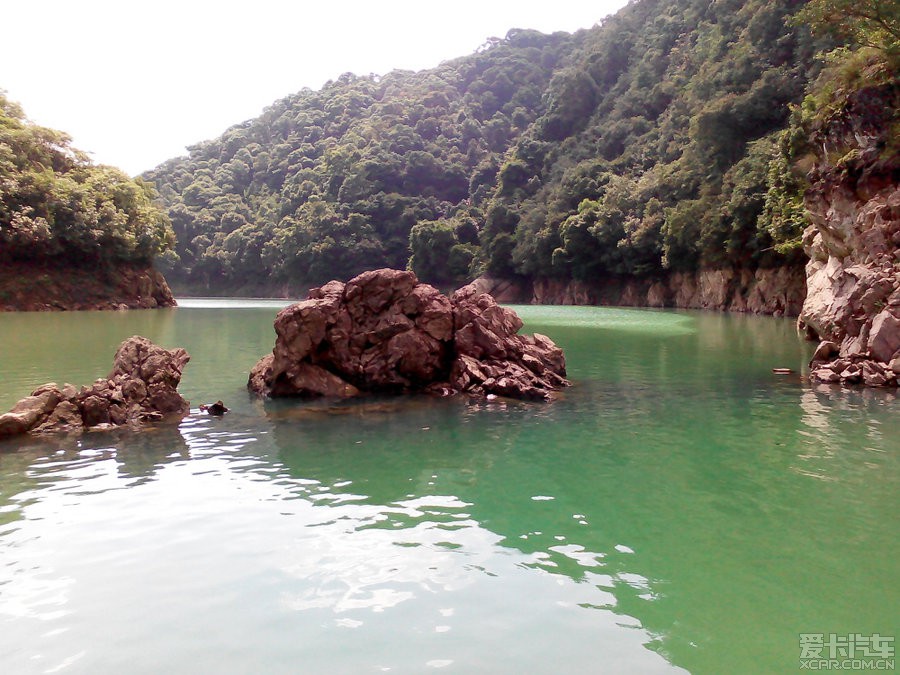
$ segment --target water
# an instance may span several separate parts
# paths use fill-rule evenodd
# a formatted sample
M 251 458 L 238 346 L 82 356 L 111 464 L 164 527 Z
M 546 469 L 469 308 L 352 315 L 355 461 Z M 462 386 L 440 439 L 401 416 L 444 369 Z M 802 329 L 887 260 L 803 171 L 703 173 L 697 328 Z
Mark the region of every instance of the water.
M 193 405 L 222 398 L 234 411 L 221 419 L 194 414 L 177 427 L 0 443 L 0 659 L 4 673 L 573 673 L 777 673 L 799 670 L 799 633 L 898 635 L 900 419 L 892 392 L 812 390 L 800 376 L 774 376 L 772 367 L 803 369 L 810 347 L 796 339 L 791 320 L 620 309 L 517 307 L 529 330 L 547 333 L 566 350 L 573 387 L 552 404 L 390 399 L 336 405 L 254 401 L 243 389 L 250 367 L 273 345 L 272 319 L 280 304 L 261 301 L 185 301 L 179 309 L 121 313 L 0 314 L 0 408 L 5 409 L 43 381 L 86 383 L 107 372 L 118 343 L 138 333 L 168 347 L 183 346 L 193 355 L 180 388 Z

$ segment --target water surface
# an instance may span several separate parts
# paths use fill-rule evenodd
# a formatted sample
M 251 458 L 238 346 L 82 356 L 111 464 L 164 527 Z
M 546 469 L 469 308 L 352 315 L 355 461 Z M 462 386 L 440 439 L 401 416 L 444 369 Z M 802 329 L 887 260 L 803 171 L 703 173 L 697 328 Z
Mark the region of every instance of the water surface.
M 0 409 L 47 381 L 87 383 L 108 371 L 118 343 L 137 333 L 168 347 L 184 346 L 192 356 L 180 388 L 196 410 L 179 427 L 0 443 L 0 664 L 10 673 L 287 673 L 440 672 L 469 673 L 753 673 L 798 671 L 799 633 L 898 633 L 900 422 L 893 393 L 810 388 L 799 376 L 775 377 L 772 367 L 802 369 L 810 354 L 788 320 L 695 313 L 560 307 L 516 307 L 529 330 L 547 334 L 566 350 L 573 386 L 554 404 L 389 398 L 345 404 L 259 402 L 244 391 L 248 370 L 273 344 L 272 318 L 283 302 L 190 300 L 173 310 L 0 315 Z M 222 398 L 233 411 L 220 420 L 196 413 L 197 404 Z

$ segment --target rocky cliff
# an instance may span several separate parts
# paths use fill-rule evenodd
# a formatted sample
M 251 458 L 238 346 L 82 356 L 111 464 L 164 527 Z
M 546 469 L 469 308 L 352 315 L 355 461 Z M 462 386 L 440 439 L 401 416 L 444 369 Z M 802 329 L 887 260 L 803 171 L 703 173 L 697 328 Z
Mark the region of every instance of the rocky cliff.
M 812 363 L 812 378 L 824 382 L 864 383 L 875 386 L 896 385 L 900 367 L 900 154 L 896 149 L 895 126 L 890 122 L 897 110 L 900 88 L 896 84 L 862 89 L 847 96 L 841 114 L 832 117 L 824 128 L 817 130 L 817 163 L 810 174 L 811 186 L 804 199 L 812 224 L 804 233 L 804 248 L 810 259 L 806 269 L 808 293 L 797 323 L 810 339 L 822 340 Z M 843 154 L 836 162 L 833 158 L 837 149 Z
M 121 265 L 113 268 L 69 266 L 46 262 L 18 261 L 0 261 L 0 311 L 29 311 L 139 309 L 176 306 L 176 302 L 169 287 L 161 273 L 149 266 Z
M 590 283 L 575 281 L 564 282 L 555 280 L 540 279 L 530 283 L 520 283 L 482 278 L 475 281 L 478 288 L 493 295 L 498 301 L 538 304 L 631 306 L 636 307 L 666 307 L 795 316 L 800 312 L 806 291 L 805 275 L 801 267 L 784 267 L 775 269 L 739 270 L 730 269 L 702 270 L 696 273 L 674 273 L 664 277 L 652 279 L 610 277 Z

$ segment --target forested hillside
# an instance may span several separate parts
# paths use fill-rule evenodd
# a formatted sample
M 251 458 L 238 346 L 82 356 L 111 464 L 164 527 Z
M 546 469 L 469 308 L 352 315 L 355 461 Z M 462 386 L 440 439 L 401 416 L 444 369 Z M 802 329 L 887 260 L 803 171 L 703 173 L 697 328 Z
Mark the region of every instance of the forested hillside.
M 772 218 L 764 206 L 790 105 L 800 101 L 814 68 L 817 45 L 806 29 L 789 26 L 784 20 L 803 3 L 766 0 L 705 2 L 694 0 L 634 3 L 593 32 L 571 56 L 569 66 L 557 73 L 549 93 L 551 105 L 515 147 L 501 171 L 495 196 L 487 207 L 483 236 L 489 272 L 503 277 L 512 273 L 585 279 L 601 274 L 648 275 L 664 270 L 691 270 L 703 267 L 777 265 L 787 261 L 773 247 Z M 788 228 L 791 235 L 800 231 L 800 221 Z
M 190 156 L 171 160 L 143 176 L 157 186 L 177 234 L 177 251 L 165 260 L 169 275 L 190 288 L 271 288 L 280 283 L 311 284 L 381 266 L 412 267 L 424 280 L 452 284 L 485 272 L 496 277 L 589 280 L 608 275 L 651 277 L 700 268 L 744 268 L 800 264 L 799 236 L 803 228 L 802 177 L 790 167 L 790 105 L 799 103 L 821 65 L 814 55 L 832 42 L 789 20 L 804 4 L 796 0 L 637 0 L 592 30 L 550 35 L 516 29 L 472 54 L 419 73 L 393 72 L 381 77 L 344 75 L 317 91 L 303 90 L 272 105 L 260 117 L 229 129 L 222 137 L 190 147 Z
M 30 123 L 19 106 L 6 98 L 0 89 L 0 259 L 29 261 L 54 259 L 67 265 L 130 262 L 148 263 L 175 242 L 166 214 L 152 203 L 155 194 L 150 184 L 132 179 L 115 167 L 94 165 L 85 154 L 72 147 L 67 134 Z
M 151 269 L 151 261 L 175 242 L 167 215 L 152 202 L 156 195 L 150 184 L 132 179 L 116 168 L 93 164 L 85 154 L 72 147 L 67 134 L 30 123 L 19 106 L 7 100 L 0 89 L 0 309 L 93 308 L 103 306 L 155 306 L 174 302 L 164 280 Z
M 567 34 L 545 35 L 530 31 L 513 31 L 503 40 L 490 41 L 477 53 L 419 73 L 396 71 L 381 77 L 346 74 L 317 91 L 305 90 L 272 104 L 259 118 L 231 128 L 220 138 L 190 147 L 190 157 L 171 160 L 145 175 L 161 191 L 178 238 L 178 260 L 171 263 L 172 277 L 212 285 L 290 280 L 313 283 L 379 266 L 407 267 L 410 231 L 416 223 L 452 217 L 471 200 L 482 205 L 490 198 L 500 162 L 511 144 L 545 108 L 543 97 L 553 73 L 576 40 Z M 478 222 L 466 223 L 454 234 L 459 241 L 450 263 L 455 274 L 465 275 L 478 250 Z

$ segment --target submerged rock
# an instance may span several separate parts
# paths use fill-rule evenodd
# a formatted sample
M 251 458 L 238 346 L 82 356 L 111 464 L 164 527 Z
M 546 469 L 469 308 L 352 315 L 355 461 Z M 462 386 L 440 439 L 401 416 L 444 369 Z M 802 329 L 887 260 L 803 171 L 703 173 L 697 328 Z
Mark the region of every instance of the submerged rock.
M 230 410 L 227 408 L 221 400 L 219 400 L 212 404 L 202 404 L 199 406 L 199 410 L 213 416 L 222 416 Z
M 320 396 L 344 398 L 367 392 L 409 392 L 494 394 L 527 399 L 549 399 L 554 391 L 566 385 L 564 353 L 545 335 L 523 336 L 516 334 L 523 324 L 515 313 L 498 305 L 494 299 L 474 285 L 465 286 L 448 298 L 430 285 L 419 283 L 413 272 L 385 269 L 365 272 L 345 284 L 335 281 L 310 291 L 307 299 L 282 310 L 275 319 L 276 343 L 272 354 L 262 358 L 249 374 L 248 389 L 263 396 Z
M 138 427 L 148 422 L 171 416 L 180 419 L 189 412 L 189 403 L 176 391 L 184 368 L 190 358 L 184 349 L 165 350 L 144 337 L 133 336 L 121 344 L 115 355 L 113 368 L 107 378 L 98 379 L 93 385 L 79 389 L 68 383 L 61 388 L 55 383 L 45 384 L 20 401 L 8 412 L 0 416 L 0 438 L 22 434 L 100 429 L 122 426 Z

